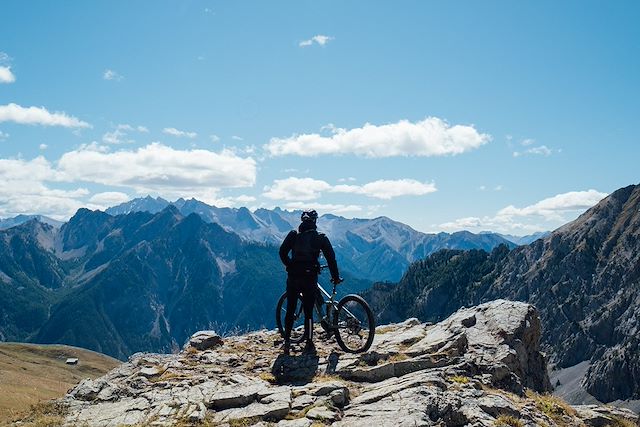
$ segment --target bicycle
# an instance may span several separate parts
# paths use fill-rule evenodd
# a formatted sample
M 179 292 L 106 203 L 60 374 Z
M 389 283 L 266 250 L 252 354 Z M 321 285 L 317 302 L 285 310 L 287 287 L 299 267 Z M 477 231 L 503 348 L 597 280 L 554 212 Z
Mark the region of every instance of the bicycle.
M 314 319 L 317 315 L 323 328 L 329 335 L 334 334 L 338 345 L 347 353 L 358 353 L 366 351 L 371 347 L 375 334 L 375 322 L 373 314 L 367 302 L 360 295 L 350 294 L 345 296 L 336 302 L 337 286 L 334 282 L 331 295 L 318 283 L 318 294 L 314 308 Z M 306 335 L 304 331 L 304 317 L 302 301 L 302 297 L 300 293 L 296 306 L 293 326 L 290 339 L 290 343 L 299 343 L 306 339 Z M 287 296 L 286 291 L 279 299 L 276 309 L 276 322 L 279 333 L 284 337 L 284 327 L 287 303 Z M 321 270 L 328 266 L 322 265 Z

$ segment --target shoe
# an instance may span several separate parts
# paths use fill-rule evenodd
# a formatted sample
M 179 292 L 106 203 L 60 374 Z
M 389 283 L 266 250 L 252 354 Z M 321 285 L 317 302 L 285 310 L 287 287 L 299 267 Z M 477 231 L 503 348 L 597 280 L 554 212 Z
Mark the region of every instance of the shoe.
M 303 351 L 304 354 L 314 354 L 316 353 L 316 349 L 315 346 L 312 341 L 307 341 L 305 347 Z
M 283 349 L 283 353 L 285 356 L 289 356 L 290 354 L 290 342 L 289 340 L 285 340 L 284 342 Z

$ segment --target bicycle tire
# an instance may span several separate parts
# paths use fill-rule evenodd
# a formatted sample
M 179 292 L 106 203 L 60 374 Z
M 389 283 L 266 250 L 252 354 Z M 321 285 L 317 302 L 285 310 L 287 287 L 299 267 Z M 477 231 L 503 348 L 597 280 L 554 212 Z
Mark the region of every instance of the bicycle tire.
M 359 353 L 367 351 L 372 345 L 375 335 L 375 322 L 373 314 L 367 302 L 361 297 L 353 293 L 342 298 L 338 304 L 334 319 L 334 325 L 336 332 L 336 340 L 341 349 L 349 353 Z M 348 332 L 350 336 L 355 334 L 351 333 L 355 330 L 366 330 L 368 334 L 366 338 L 362 343 L 351 346 L 347 336 L 342 336 Z M 348 313 L 354 311 L 357 307 L 359 314 L 363 314 L 363 319 L 356 318 L 355 315 Z
M 299 297 L 296 306 L 297 315 L 294 319 L 294 328 L 291 333 L 290 342 L 295 344 L 300 343 L 306 339 L 306 332 L 296 333 L 299 328 L 303 328 L 304 332 L 304 315 L 302 311 L 302 301 Z M 287 294 L 285 291 L 279 300 L 276 309 L 276 322 L 277 328 L 281 336 L 284 338 L 284 321 L 286 313 L 286 306 Z M 297 318 L 302 318 L 302 324 L 296 327 L 296 322 Z

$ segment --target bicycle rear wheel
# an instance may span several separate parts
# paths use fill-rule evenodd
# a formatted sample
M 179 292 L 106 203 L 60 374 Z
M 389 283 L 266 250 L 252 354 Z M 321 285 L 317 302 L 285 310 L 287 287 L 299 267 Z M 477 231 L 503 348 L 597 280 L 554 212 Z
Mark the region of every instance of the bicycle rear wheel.
M 345 351 L 351 353 L 357 353 L 366 351 L 370 348 L 374 338 L 375 332 L 375 323 L 373 314 L 370 308 L 364 299 L 357 295 L 347 295 L 339 301 L 335 317 L 336 339 L 340 347 Z
M 305 339 L 304 322 L 304 315 L 301 295 L 297 298 L 296 307 L 294 313 L 294 321 L 291 333 L 290 340 L 293 343 L 300 343 Z M 276 309 L 276 322 L 278 330 L 282 337 L 284 338 L 284 332 L 285 318 L 287 310 L 287 295 L 286 291 L 279 299 Z

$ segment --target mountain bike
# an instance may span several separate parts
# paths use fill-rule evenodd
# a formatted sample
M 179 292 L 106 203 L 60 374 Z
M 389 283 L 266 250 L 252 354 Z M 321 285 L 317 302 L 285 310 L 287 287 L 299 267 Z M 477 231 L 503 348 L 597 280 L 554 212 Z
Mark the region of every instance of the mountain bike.
M 328 293 L 318 282 L 317 287 L 318 293 L 314 307 L 314 322 L 319 321 L 323 329 L 330 335 L 334 335 L 338 344 L 345 352 L 356 353 L 367 351 L 370 347 L 373 341 L 375 333 L 375 323 L 373 314 L 367 302 L 360 295 L 350 294 L 345 296 L 338 301 L 336 300 L 337 290 L 337 284 L 333 284 L 332 294 Z M 304 316 L 302 300 L 302 293 L 297 300 L 294 317 L 294 323 L 290 339 L 290 343 L 300 343 L 306 339 L 304 328 Z M 284 337 L 284 327 L 287 308 L 287 296 L 286 291 L 279 299 L 276 309 L 276 322 L 279 333 Z M 321 269 L 327 268 L 324 264 Z

